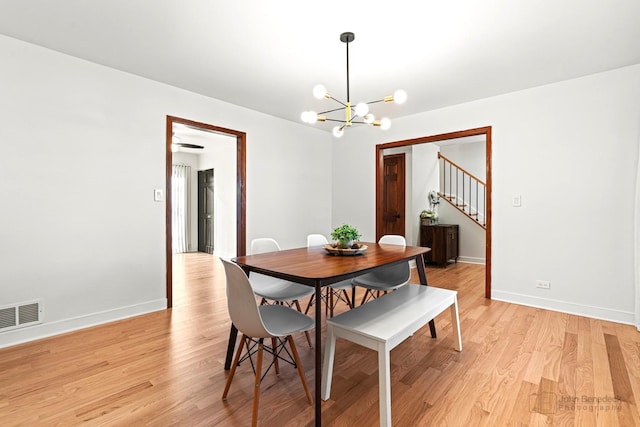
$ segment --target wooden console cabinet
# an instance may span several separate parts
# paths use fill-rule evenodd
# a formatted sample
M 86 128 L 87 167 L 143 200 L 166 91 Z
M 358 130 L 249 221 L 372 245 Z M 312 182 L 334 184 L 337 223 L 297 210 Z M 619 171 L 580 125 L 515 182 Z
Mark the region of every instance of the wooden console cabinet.
M 425 263 L 441 265 L 446 267 L 449 261 L 457 262 L 458 254 L 458 224 L 432 224 L 434 225 L 421 224 L 420 235 L 420 245 L 424 247 L 428 247 L 432 250 L 425 255 Z

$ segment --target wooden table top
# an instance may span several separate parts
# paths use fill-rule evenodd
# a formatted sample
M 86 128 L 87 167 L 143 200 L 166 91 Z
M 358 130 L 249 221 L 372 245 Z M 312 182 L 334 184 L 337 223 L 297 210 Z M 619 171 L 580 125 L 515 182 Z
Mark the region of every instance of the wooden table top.
M 417 258 L 431 250 L 425 247 L 407 246 L 360 242 L 367 246 L 367 250 L 363 254 L 348 256 L 338 256 L 330 254 L 322 247 L 306 247 L 252 255 L 234 257 L 235 262 L 246 270 L 270 275 L 284 279 L 312 286 L 318 285 L 323 286 L 357 276 L 382 265 L 392 264 Z

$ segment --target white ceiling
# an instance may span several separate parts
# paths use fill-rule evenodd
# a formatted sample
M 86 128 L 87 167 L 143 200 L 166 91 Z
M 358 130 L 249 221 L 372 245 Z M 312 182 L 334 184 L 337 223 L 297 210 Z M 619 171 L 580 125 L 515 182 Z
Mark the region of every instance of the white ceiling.
M 299 123 L 301 110 L 333 108 L 329 100 L 316 101 L 310 91 L 315 84 L 323 82 L 335 97 L 346 101 L 346 53 L 339 36 L 344 31 L 355 32 L 355 41 L 350 44 L 351 102 L 369 101 L 389 95 L 399 87 L 410 95 L 406 104 L 385 110 L 392 118 L 640 63 L 640 0 L 488 0 L 410 1 L 406 0 L 357 2 L 335 1 L 308 2 L 297 0 L 262 1 L 167 0 L 0 0 L 0 33 L 81 58 Z

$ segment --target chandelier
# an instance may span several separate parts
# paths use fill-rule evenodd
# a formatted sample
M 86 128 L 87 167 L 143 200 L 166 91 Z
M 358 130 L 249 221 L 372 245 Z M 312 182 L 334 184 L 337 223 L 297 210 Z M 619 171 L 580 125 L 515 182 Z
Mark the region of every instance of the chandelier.
M 333 128 L 333 135 L 338 138 L 344 134 L 345 128 L 349 127 L 353 124 L 369 124 L 384 130 L 389 129 L 391 123 L 389 119 L 385 117 L 377 120 L 373 114 L 369 112 L 369 105 L 382 102 L 388 103 L 393 102 L 400 104 L 404 103 L 407 98 L 406 92 L 402 90 L 396 90 L 394 94 L 381 99 L 368 102 L 362 102 L 355 105 L 351 105 L 350 96 L 349 73 L 349 43 L 355 40 L 354 32 L 345 32 L 340 35 L 340 40 L 346 44 L 346 92 L 347 98 L 345 103 L 333 97 L 322 84 L 318 84 L 313 89 L 313 94 L 316 99 L 330 98 L 342 106 L 341 107 L 324 111 L 319 113 L 312 111 L 305 111 L 300 115 L 303 122 L 311 124 L 318 122 L 337 122 L 339 124 Z M 341 111 L 344 113 L 344 119 L 330 118 L 326 115 Z

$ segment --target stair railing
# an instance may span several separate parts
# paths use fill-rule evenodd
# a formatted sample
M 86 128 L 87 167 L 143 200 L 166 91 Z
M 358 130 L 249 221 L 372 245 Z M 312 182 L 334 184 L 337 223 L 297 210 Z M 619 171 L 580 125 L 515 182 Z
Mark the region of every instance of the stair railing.
M 482 228 L 486 229 L 486 183 L 481 180 L 447 158 L 438 152 L 438 157 L 440 169 L 440 188 L 439 195 L 461 212 L 471 219 Z

